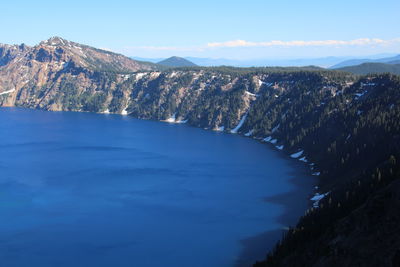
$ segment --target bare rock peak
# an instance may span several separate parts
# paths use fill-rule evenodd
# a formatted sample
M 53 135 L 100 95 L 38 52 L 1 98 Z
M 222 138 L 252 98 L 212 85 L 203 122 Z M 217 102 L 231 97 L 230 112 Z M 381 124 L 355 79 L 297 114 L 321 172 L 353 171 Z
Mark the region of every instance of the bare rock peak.
M 41 44 L 43 44 L 55 46 L 62 45 L 66 45 L 70 43 L 71 42 L 58 36 L 54 36 L 45 41 L 41 42 Z

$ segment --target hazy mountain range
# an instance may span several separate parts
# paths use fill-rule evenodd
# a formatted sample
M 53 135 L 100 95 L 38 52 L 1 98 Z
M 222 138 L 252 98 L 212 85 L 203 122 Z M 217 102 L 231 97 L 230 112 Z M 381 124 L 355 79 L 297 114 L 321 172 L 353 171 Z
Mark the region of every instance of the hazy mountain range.
M 328 68 L 352 73 L 360 75 L 363 75 L 371 73 L 387 73 L 400 74 L 400 55 L 380 58 L 351 59 L 342 61 Z M 174 67 L 215 66 L 234 66 L 238 65 L 245 66 L 246 62 L 238 62 L 233 60 L 219 59 L 206 59 L 190 57 L 186 58 L 174 56 L 163 60 L 158 58 L 156 59 L 136 58 L 136 60 L 140 60 L 143 62 L 153 62 L 160 66 L 176 68 Z M 258 65 L 255 61 L 252 65 L 248 62 L 250 66 L 316 66 L 320 66 L 329 62 L 332 63 L 342 59 L 337 57 L 326 57 L 328 58 L 305 59 L 296 59 L 284 61 L 275 61 L 277 62 L 259 60 Z
M 395 54 L 380 54 L 376 55 L 372 55 L 367 58 L 360 58 L 348 56 L 344 57 L 333 57 L 309 58 L 287 59 L 257 59 L 241 60 L 221 58 L 216 58 L 183 57 L 187 60 L 199 66 L 223 66 L 246 67 L 280 66 L 308 66 L 312 65 L 327 68 L 338 68 L 352 65 L 356 65 L 368 62 L 374 62 L 387 63 L 393 61 L 400 60 L 400 56 Z M 165 60 L 167 58 L 152 58 L 132 57 L 133 59 L 155 63 Z
M 372 58 L 356 59 L 352 59 L 341 62 L 331 67 L 333 69 L 341 68 L 344 67 L 353 66 L 365 63 L 378 63 L 395 64 L 399 64 L 400 62 L 400 55 L 398 55 L 391 57 L 378 58 L 376 59 Z

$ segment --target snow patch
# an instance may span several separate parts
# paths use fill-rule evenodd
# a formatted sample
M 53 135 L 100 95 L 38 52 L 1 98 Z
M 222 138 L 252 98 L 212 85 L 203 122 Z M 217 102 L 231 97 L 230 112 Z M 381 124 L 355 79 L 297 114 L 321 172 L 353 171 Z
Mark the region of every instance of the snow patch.
M 376 85 L 376 83 L 372 83 L 372 82 L 365 83 L 361 82 L 361 87 L 368 86 L 372 86 Z
M 180 124 L 184 124 L 188 122 L 188 119 L 184 120 L 176 120 L 175 123 Z
M 277 139 L 273 139 L 271 138 L 273 137 L 269 136 L 263 139 L 262 140 L 262 141 L 271 143 L 272 144 L 277 144 L 278 142 L 278 140 Z
M 254 132 L 254 130 L 251 130 L 243 135 L 247 136 L 245 137 L 247 137 L 251 136 Z
M 273 139 L 271 138 L 273 137 L 269 136 L 265 138 L 264 137 L 263 141 L 268 142 L 269 142 Z
M 135 81 L 137 81 L 143 78 L 146 74 L 147 73 L 137 73 L 135 76 Z
M 305 156 L 299 159 L 299 160 L 306 163 L 308 162 Z
M 279 145 L 281 146 L 276 146 L 277 149 L 282 150 L 284 147 L 284 145 Z
M 289 156 L 292 158 L 298 158 L 302 155 L 304 151 L 302 149 L 301 151 L 294 153 Z
M 187 119 L 185 120 L 177 120 L 176 118 L 176 114 L 175 112 L 172 116 L 165 120 L 163 121 L 170 123 L 182 124 L 187 123 L 188 120 Z
M 241 119 L 236 127 L 230 131 L 231 133 L 236 134 L 240 128 L 241 128 L 245 121 L 247 117 L 247 112 Z
M 319 202 L 331 192 L 326 192 L 328 193 L 318 194 L 320 193 L 315 193 L 315 195 L 309 200 L 314 201 L 313 206 L 313 207 L 318 208 L 319 206 Z
M 250 96 L 257 97 L 260 95 L 256 94 L 255 94 L 248 91 L 245 91 L 246 94 Z
M 172 116 L 165 120 L 166 122 L 173 123 L 176 121 L 176 114 L 175 112 Z
M 10 89 L 12 90 L 8 90 L 0 93 L 0 95 L 2 95 L 14 92 L 16 90 L 14 89 Z
M 319 176 L 320 174 L 320 172 L 315 172 L 311 174 L 314 176 Z
M 279 123 L 278 125 L 274 127 L 271 131 L 273 133 L 274 133 L 279 129 L 280 125 Z
M 173 71 L 174 72 L 170 73 L 169 78 L 172 78 L 176 76 L 177 74 L 177 72 Z
M 362 97 L 363 96 L 367 93 L 367 90 L 361 93 L 355 93 L 355 97 L 356 95 L 355 99 L 358 100 L 358 98 Z
M 128 103 L 130 102 L 128 101 L 124 109 L 122 110 L 121 115 L 128 115 L 127 109 L 129 105 Z
M 225 127 L 223 126 L 219 126 L 221 127 L 216 127 L 216 131 L 222 132 L 223 130 L 224 132 Z
M 126 75 L 122 75 L 123 80 L 125 81 L 129 79 L 130 77 L 130 75 L 128 74 Z
M 161 72 L 153 72 L 150 74 L 150 78 L 153 79 L 158 78 L 160 76 Z

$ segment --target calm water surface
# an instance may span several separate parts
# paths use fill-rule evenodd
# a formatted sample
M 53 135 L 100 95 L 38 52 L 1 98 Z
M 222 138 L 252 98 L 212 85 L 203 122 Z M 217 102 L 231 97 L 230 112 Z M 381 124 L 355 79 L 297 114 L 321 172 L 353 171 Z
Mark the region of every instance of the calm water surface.
M 253 140 L 235 135 L 217 133 L 187 126 L 140 120 L 122 116 L 81 113 L 51 112 L 11 108 L 0 108 L 0 266 L 80 267 L 97 266 L 233 266 L 244 248 L 241 241 L 265 232 L 280 229 L 284 226 L 277 221 L 285 211 L 285 206 L 264 201 L 268 197 L 297 191 L 292 182 L 301 180 L 303 193 L 296 200 L 301 203 L 298 214 L 302 214 L 307 205 L 307 192 L 311 192 L 313 181 L 304 174 L 304 167 L 286 158 L 282 154 Z

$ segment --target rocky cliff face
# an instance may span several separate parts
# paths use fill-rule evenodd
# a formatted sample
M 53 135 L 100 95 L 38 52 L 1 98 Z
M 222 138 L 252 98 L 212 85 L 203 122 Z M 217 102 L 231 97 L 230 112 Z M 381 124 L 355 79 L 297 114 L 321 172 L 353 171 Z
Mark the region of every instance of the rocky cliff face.
M 0 104 L 4 106 L 20 106 L 52 110 L 103 112 L 130 114 L 140 118 L 172 121 L 177 122 L 187 121 L 193 125 L 205 128 L 241 131 L 250 127 L 248 125 L 242 129 L 236 128 L 241 120 L 251 109 L 252 104 L 259 98 L 276 98 L 308 79 L 317 79 L 318 86 L 330 86 L 337 89 L 345 84 L 332 78 L 323 79 L 321 75 L 316 75 L 311 72 L 299 74 L 301 70 L 296 70 L 291 73 L 285 71 L 280 73 L 275 70 L 251 71 L 240 71 L 229 69 L 207 69 L 201 68 L 181 70 L 158 71 L 157 65 L 137 62 L 123 56 L 54 37 L 33 47 L 3 45 L 0 55 L 0 95 Z M 258 133 L 263 134 L 273 128 L 269 121 Z
M 33 47 L 29 47 L 25 45 L 0 45 L 0 92 L 3 96 L 0 103 L 5 106 L 22 105 L 49 109 L 50 110 L 62 110 L 63 108 L 53 99 L 52 103 L 46 102 L 46 99 L 52 99 L 55 95 L 54 90 L 59 90 L 63 83 L 67 81 L 76 86 L 78 91 L 83 87 L 89 87 L 96 88 L 100 86 L 106 86 L 95 78 L 108 75 L 103 73 L 130 73 L 138 71 L 151 70 L 158 69 L 156 64 L 138 62 L 118 54 L 98 49 L 68 41 L 58 37 L 54 37 Z M 40 104 L 44 100 L 45 104 Z M 75 94 L 72 90 L 70 93 Z

